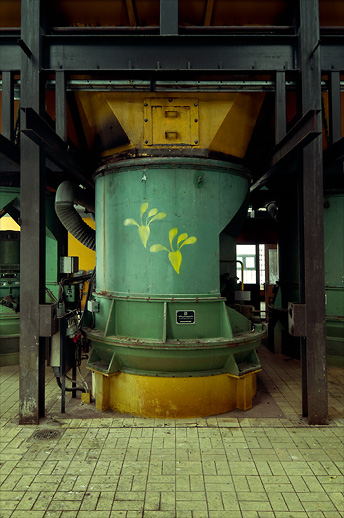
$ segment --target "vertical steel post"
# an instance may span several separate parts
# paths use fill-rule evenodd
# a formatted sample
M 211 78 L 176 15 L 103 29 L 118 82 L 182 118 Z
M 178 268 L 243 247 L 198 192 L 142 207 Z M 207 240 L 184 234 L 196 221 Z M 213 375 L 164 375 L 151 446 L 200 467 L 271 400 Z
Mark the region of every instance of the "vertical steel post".
M 286 133 L 286 94 L 285 75 L 285 71 L 277 71 L 276 74 L 276 81 L 275 104 L 275 143 L 276 145 L 285 137 Z
M 321 89 L 319 10 L 319 0 L 300 0 L 299 57 L 299 66 L 301 73 L 301 98 L 302 114 L 306 113 L 309 109 L 318 110 L 317 123 L 317 129 L 321 134 L 303 149 L 302 192 L 300 196 L 302 200 L 302 211 L 299 215 L 299 223 L 302 239 L 300 243 L 300 302 L 306 304 L 306 336 L 304 340 L 305 354 L 302 359 L 306 376 L 307 394 L 303 393 L 303 398 L 308 398 L 304 405 L 304 412 L 308 414 L 308 420 L 310 424 L 326 424 L 328 419 L 326 342 L 325 287 L 324 262 L 323 184 L 322 146 Z
M 330 115 L 329 113 L 330 125 L 330 143 L 332 144 L 336 142 L 341 139 L 341 104 L 340 81 L 340 71 L 331 71 L 329 74 L 329 107 Z
M 14 77 L 12 72 L 3 72 L 2 75 L 2 135 L 9 140 L 13 141 L 14 131 Z
M 63 71 L 57 71 L 56 74 L 55 102 L 55 112 L 56 132 L 65 142 L 67 139 L 67 108 L 66 95 L 65 72 Z
M 21 154 L 21 265 L 20 352 L 19 419 L 20 424 L 38 424 L 40 417 L 44 416 L 45 384 L 45 339 L 40 337 L 40 304 L 45 303 L 45 205 L 44 190 L 45 186 L 44 177 L 45 159 L 41 150 L 36 144 L 22 133 L 20 150 Z M 40 114 L 43 110 L 44 97 L 41 85 L 40 71 L 41 61 L 41 31 L 40 0 L 21 0 L 21 39 L 30 51 L 22 52 L 21 87 L 21 108 L 33 107 Z
M 178 0 L 160 0 L 160 35 L 178 35 Z

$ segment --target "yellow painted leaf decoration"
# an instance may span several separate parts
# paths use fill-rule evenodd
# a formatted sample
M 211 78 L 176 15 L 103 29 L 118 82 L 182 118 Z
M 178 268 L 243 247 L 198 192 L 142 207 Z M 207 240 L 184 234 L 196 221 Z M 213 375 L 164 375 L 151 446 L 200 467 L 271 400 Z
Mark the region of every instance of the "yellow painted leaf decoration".
M 148 203 L 146 202 L 142 204 L 140 210 L 140 214 L 142 219 L 142 216 L 146 211 L 148 207 Z
M 175 227 L 175 228 L 170 229 L 169 234 L 169 240 L 172 251 L 173 251 L 173 247 L 172 243 L 174 239 L 178 232 L 178 228 Z
M 164 246 L 160 244 L 155 244 L 150 247 L 150 251 L 153 252 L 167 251 L 169 260 L 176 273 L 179 274 L 182 261 L 182 255 L 180 249 L 185 245 L 190 245 L 196 243 L 197 239 L 194 235 L 188 238 L 188 234 L 184 233 L 179 236 L 177 240 L 177 250 L 173 250 L 173 241 L 178 233 L 178 229 L 175 227 L 169 230 L 169 239 L 171 250 L 169 250 Z
M 137 222 L 132 218 L 129 218 L 125 220 L 124 223 L 125 226 L 134 225 L 139 226 Z
M 177 247 L 181 241 L 185 240 L 188 236 L 188 234 L 186 233 L 184 233 L 180 235 L 179 236 L 177 240 Z
M 161 220 L 165 218 L 166 217 L 166 213 L 161 212 L 157 214 L 150 220 L 149 224 L 150 223 L 153 221 L 157 220 Z
M 156 208 L 152 209 L 151 209 L 148 214 L 148 218 L 150 218 L 152 216 L 156 215 L 158 213 L 158 209 Z
M 147 247 L 147 243 L 150 235 L 150 224 L 155 220 L 161 220 L 166 217 L 166 213 L 158 212 L 158 209 L 156 208 L 151 209 L 146 216 L 146 220 L 144 224 L 143 219 L 143 215 L 147 212 L 148 206 L 148 202 L 141 203 L 140 212 L 140 220 L 141 224 L 137 223 L 137 221 L 132 218 L 128 218 L 123 221 L 125 226 L 137 225 L 140 238 L 142 243 L 145 248 Z
M 146 248 L 148 239 L 149 239 L 150 233 L 150 229 L 148 225 L 141 225 L 138 229 L 141 240 L 145 248 Z
M 193 236 L 191 237 L 190 237 L 183 242 L 179 248 L 180 249 L 185 245 L 193 244 L 196 243 L 197 239 L 197 238 Z
M 179 272 L 182 260 L 182 255 L 178 249 L 177 251 L 171 252 L 169 252 L 168 256 L 169 260 L 175 271 L 179 274 Z
M 150 252 L 154 252 L 153 253 L 161 251 L 170 251 L 167 248 L 160 244 L 155 244 L 150 247 Z

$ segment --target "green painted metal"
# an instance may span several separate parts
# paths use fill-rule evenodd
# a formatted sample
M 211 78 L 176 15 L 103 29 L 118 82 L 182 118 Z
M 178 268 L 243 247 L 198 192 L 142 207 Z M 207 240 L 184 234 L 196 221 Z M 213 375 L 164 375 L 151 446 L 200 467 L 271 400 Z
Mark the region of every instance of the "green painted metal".
M 325 253 L 325 283 L 326 305 L 326 324 L 327 346 L 328 354 L 332 356 L 344 357 L 344 241 L 343 237 L 344 233 L 344 193 L 330 193 L 324 197 L 324 227 L 325 241 L 324 245 Z
M 20 294 L 20 274 L 19 270 L 20 258 L 20 231 L 2 231 L 0 237 L 0 299 L 10 296 L 14 300 L 13 308 L 0 304 L 0 365 L 13 365 L 19 363 L 19 327 L 20 315 L 16 310 Z M 58 220 L 54 208 L 54 195 L 47 193 L 46 202 L 46 286 L 49 290 L 46 294 L 46 303 L 52 303 L 58 296 L 59 265 L 58 242 Z M 0 209 L 14 202 L 19 211 L 20 199 L 20 188 L 0 187 Z
M 150 158 L 107 164 L 96 173 L 96 289 L 92 298 L 99 303 L 99 311 L 92 315 L 93 325 L 86 329 L 92 351 L 87 367 L 107 374 L 120 371 L 153 376 L 201 376 L 224 372 L 238 375 L 259 369 L 260 364 L 255 351 L 265 333 L 262 328 L 251 329 L 251 324 L 246 318 L 232 310 L 228 311 L 219 292 L 220 267 L 219 254 L 219 234 L 234 219 L 240 219 L 247 201 L 249 175 L 245 169 L 235 164 L 210 160 L 183 158 Z
M 329 192 L 324 195 L 324 236 L 325 270 L 326 318 L 326 329 L 327 353 L 329 357 L 340 358 L 344 357 L 344 241 L 342 237 L 344 233 L 344 192 Z M 274 304 L 274 309 L 285 308 L 285 314 L 276 312 L 271 329 L 271 334 L 274 333 L 274 350 L 280 350 L 286 354 L 292 355 L 293 344 L 299 345 L 299 341 L 287 334 L 287 326 L 288 326 L 286 309 L 289 302 L 297 302 L 299 298 L 298 273 L 298 258 L 297 221 L 296 200 L 284 200 L 280 206 L 279 218 L 280 278 L 281 283 Z
M 13 365 L 18 363 L 19 357 L 18 348 L 19 350 L 19 315 L 17 311 L 19 300 L 20 285 L 19 278 L 20 247 L 19 232 L 15 231 L 1 231 L 0 234 L 0 327 L 0 365 Z
M 238 212 L 246 199 L 249 185 L 248 172 L 240 166 L 217 161 L 197 159 L 164 159 L 140 159 L 112 164 L 102 169 L 96 177 L 96 237 L 97 259 L 97 291 L 120 296 L 146 295 L 189 296 L 213 296 L 219 294 L 219 233 Z M 178 275 L 169 260 L 169 253 L 181 246 L 182 261 Z M 178 237 L 186 233 L 197 240 L 194 244 L 177 243 Z M 167 216 L 160 219 L 147 218 L 152 209 Z M 170 246 L 169 233 L 174 228 L 179 230 Z M 157 252 L 151 251 L 152 245 L 160 245 L 168 249 Z M 145 231 L 150 234 L 145 246 L 142 237 Z M 148 204 L 144 214 L 139 213 L 143 204 Z M 126 226 L 124 222 L 129 219 L 137 221 Z

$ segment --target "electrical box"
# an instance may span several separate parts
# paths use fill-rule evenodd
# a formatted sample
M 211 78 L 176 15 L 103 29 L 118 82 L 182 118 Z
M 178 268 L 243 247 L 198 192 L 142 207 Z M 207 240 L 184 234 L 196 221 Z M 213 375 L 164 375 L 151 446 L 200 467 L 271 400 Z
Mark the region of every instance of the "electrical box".
M 99 303 L 98 301 L 90 300 L 87 303 L 87 310 L 92 313 L 96 313 L 99 312 Z
M 76 302 L 76 286 L 74 285 L 68 285 L 64 287 L 65 300 L 68 302 Z
M 65 274 L 69 274 L 78 272 L 79 270 L 79 257 L 66 256 L 60 258 L 60 272 Z

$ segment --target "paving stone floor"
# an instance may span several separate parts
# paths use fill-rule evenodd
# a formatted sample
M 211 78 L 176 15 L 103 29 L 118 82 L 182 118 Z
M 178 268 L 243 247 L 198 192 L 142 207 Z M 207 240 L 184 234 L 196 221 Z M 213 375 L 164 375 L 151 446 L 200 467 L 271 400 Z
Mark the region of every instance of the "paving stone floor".
M 276 416 L 267 415 L 263 404 L 250 411 L 206 418 L 175 420 L 144 419 L 109 413 L 102 414 L 79 402 L 69 401 L 65 416 L 59 414 L 60 394 L 49 367 L 46 376 L 46 418 L 37 426 L 18 426 L 18 366 L 0 368 L 1 398 L 0 461 L 0 518 L 53 518 L 120 518 L 207 518 L 335 518 L 344 517 L 344 369 L 329 367 L 329 426 L 311 427 L 301 416 L 301 381 L 300 362 L 280 355 L 274 355 L 262 346 L 259 352 L 263 368 L 259 379 L 269 393 Z M 77 416 L 68 413 L 79 404 Z

